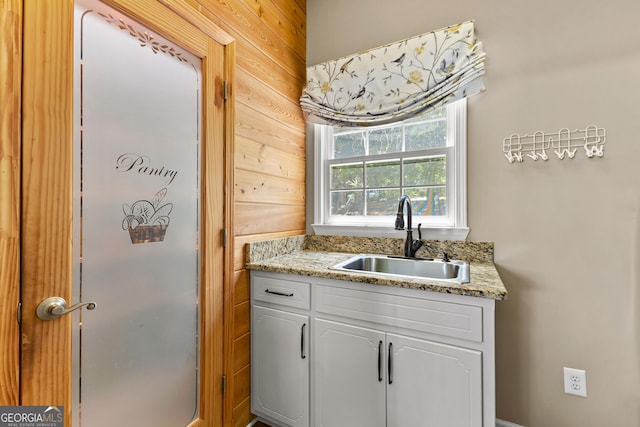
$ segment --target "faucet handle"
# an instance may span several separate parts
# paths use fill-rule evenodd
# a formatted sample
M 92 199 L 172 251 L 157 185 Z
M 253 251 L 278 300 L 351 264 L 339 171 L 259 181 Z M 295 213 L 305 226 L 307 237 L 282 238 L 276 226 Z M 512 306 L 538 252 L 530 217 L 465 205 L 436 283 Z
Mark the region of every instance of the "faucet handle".
M 417 228 L 418 232 L 418 240 L 422 241 L 421 228 L 421 223 L 419 223 Z
M 445 251 L 443 251 L 442 254 L 442 262 L 450 262 L 449 254 Z

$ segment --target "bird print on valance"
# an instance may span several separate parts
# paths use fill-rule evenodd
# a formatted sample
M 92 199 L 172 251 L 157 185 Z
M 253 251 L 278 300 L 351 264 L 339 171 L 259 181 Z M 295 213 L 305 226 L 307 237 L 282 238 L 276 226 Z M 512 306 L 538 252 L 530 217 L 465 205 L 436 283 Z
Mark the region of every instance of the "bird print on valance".
M 307 68 L 307 83 L 300 100 L 307 122 L 345 126 L 369 126 L 395 122 L 422 114 L 456 100 L 476 94 L 484 90 L 483 80 L 485 55 L 481 43 L 476 39 L 473 20 L 462 23 L 349 56 L 326 62 Z

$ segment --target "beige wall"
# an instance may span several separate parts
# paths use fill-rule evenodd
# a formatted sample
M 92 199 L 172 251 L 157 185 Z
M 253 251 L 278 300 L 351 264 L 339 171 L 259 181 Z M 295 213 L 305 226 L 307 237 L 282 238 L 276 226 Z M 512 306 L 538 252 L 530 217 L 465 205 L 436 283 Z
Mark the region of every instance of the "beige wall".
M 470 239 L 495 241 L 495 262 L 510 293 L 508 300 L 497 304 L 497 418 L 532 427 L 640 426 L 640 100 L 640 26 L 634 21 L 640 14 L 640 2 L 629 0 L 558 0 L 554 1 L 462 0 L 435 3 L 432 10 L 424 0 L 373 1 L 369 0 L 309 0 L 307 7 L 307 61 L 309 65 L 469 19 L 475 19 L 477 32 L 487 54 L 486 92 L 470 99 L 468 129 L 469 213 Z M 608 138 L 603 158 L 588 159 L 581 150 L 574 159 L 559 160 L 554 154 L 547 162 L 527 160 L 520 164 L 509 164 L 502 154 L 502 140 L 513 133 L 584 128 L 593 124 L 606 128 Z M 587 399 L 563 394 L 562 366 L 587 370 L 588 394 Z

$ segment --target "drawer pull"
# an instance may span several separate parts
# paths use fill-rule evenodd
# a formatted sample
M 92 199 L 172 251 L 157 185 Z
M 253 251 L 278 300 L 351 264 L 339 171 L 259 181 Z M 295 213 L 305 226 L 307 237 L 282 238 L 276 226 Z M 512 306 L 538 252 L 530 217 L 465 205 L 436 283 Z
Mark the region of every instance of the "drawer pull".
M 276 291 L 272 291 L 268 289 L 265 289 L 265 293 L 281 296 L 287 297 L 291 297 L 294 296 L 294 293 L 285 293 Z

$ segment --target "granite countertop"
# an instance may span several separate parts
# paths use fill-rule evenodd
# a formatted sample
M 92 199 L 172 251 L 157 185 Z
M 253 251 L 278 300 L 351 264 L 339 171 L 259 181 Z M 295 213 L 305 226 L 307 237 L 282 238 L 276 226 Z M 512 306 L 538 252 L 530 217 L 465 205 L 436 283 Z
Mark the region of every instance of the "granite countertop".
M 285 273 L 381 285 L 407 288 L 502 300 L 506 299 L 507 291 L 493 263 L 493 244 L 489 242 L 427 241 L 416 256 L 439 258 L 443 251 L 447 252 L 450 258 L 470 262 L 470 282 L 461 284 L 435 280 L 403 277 L 383 277 L 365 273 L 333 270 L 328 268 L 359 253 L 395 255 L 402 254 L 404 239 L 331 236 L 295 236 L 293 237 L 248 243 L 246 247 L 247 269 Z

